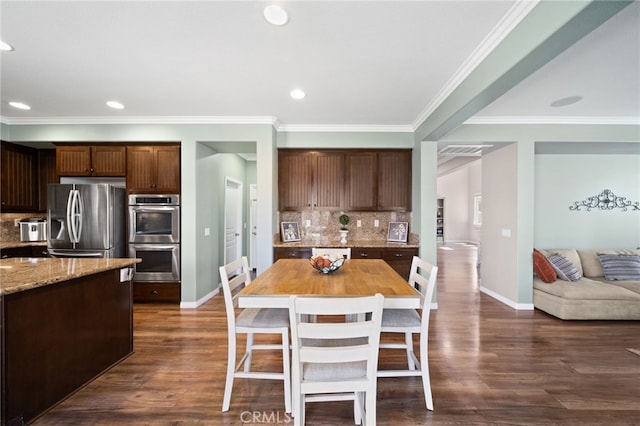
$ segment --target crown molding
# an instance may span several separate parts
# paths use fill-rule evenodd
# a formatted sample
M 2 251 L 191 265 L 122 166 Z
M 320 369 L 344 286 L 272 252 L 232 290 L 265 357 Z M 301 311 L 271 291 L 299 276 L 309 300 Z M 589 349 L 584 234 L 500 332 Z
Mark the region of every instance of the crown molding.
M 412 132 L 415 130 L 409 125 L 280 125 L 276 130 L 280 132 L 389 132 L 393 133 L 406 132 Z
M 610 117 L 588 116 L 559 116 L 555 117 L 545 116 L 474 116 L 463 123 L 466 124 L 551 124 L 574 125 L 640 125 L 640 117 Z
M 11 125 L 75 125 L 98 124 L 191 124 L 265 124 L 275 126 L 278 122 L 277 118 L 270 116 L 195 116 L 187 117 L 165 116 L 113 117 L 22 117 L 16 118 L 0 116 L 0 123 Z
M 469 56 L 436 95 L 430 103 L 415 120 L 412 124 L 413 129 L 416 130 L 436 109 L 471 73 L 505 38 L 524 18 L 528 13 L 536 7 L 540 0 L 533 1 L 517 1 L 501 20 L 497 24 L 481 42 L 478 46 Z

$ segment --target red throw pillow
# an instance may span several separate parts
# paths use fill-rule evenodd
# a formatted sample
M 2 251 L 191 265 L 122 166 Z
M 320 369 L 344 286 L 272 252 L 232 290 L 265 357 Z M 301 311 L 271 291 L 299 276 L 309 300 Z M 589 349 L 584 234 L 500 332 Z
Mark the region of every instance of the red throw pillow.
M 557 275 L 551 264 L 547 258 L 541 252 L 534 248 L 533 255 L 533 268 L 535 273 L 543 282 L 548 283 L 552 283 L 556 281 Z

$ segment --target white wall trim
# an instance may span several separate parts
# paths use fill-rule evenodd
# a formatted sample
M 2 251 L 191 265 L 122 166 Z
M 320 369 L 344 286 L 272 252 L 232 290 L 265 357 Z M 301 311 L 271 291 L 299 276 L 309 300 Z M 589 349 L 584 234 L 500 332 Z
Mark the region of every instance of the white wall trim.
M 277 126 L 279 120 L 275 117 L 269 116 L 166 116 L 113 117 L 98 116 L 82 117 L 10 117 L 0 116 L 0 122 L 9 125 L 47 125 L 90 124 L 266 124 Z
M 409 125 L 339 125 L 307 125 L 302 124 L 298 125 L 280 125 L 275 129 L 279 132 L 373 132 L 390 132 L 394 133 L 407 132 L 412 132 L 415 130 L 413 126 Z
M 220 289 L 219 287 L 207 294 L 201 298 L 194 302 L 181 302 L 180 305 L 180 309 L 195 309 L 206 302 L 207 301 L 212 298 L 219 293 Z
M 534 305 L 527 303 L 517 303 L 493 291 L 482 286 L 480 286 L 480 291 L 485 294 L 516 310 L 534 310 Z
M 559 116 L 555 117 L 547 116 L 474 116 L 465 121 L 464 124 L 553 124 L 576 125 L 640 125 L 640 117 L 613 117 L 591 116 Z

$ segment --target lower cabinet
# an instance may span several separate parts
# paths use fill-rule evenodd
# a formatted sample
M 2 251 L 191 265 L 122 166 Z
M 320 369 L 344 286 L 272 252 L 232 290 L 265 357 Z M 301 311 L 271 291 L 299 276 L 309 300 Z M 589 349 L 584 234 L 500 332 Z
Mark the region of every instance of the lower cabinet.
M 274 261 L 285 258 L 294 258 L 307 259 L 311 257 L 312 253 L 312 247 L 274 247 Z
M 419 256 L 419 248 L 385 248 L 383 252 L 383 259 L 399 274 L 403 277 L 408 280 L 411 268 L 413 256 Z
M 148 302 L 179 303 L 181 299 L 181 287 L 179 282 L 133 282 L 133 296 L 134 302 Z
M 130 281 L 120 282 L 120 270 L 111 270 L 16 293 L 0 296 L 1 377 L 2 395 L 0 412 L 3 425 L 19 425 L 31 423 L 38 416 L 128 356 L 133 352 L 133 323 Z
M 22 246 L 20 247 L 15 247 L 7 248 L 0 250 L 0 258 L 30 257 L 47 257 L 47 246 Z

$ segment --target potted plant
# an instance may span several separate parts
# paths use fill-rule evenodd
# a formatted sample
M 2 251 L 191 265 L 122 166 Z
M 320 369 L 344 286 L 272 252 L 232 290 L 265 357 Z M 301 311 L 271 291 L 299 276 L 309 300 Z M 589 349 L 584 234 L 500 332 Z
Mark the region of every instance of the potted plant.
M 347 240 L 347 235 L 348 233 L 347 226 L 350 220 L 349 216 L 345 214 L 341 214 L 339 218 L 339 221 L 341 225 L 340 236 L 341 236 L 340 243 L 342 244 L 346 244 Z

